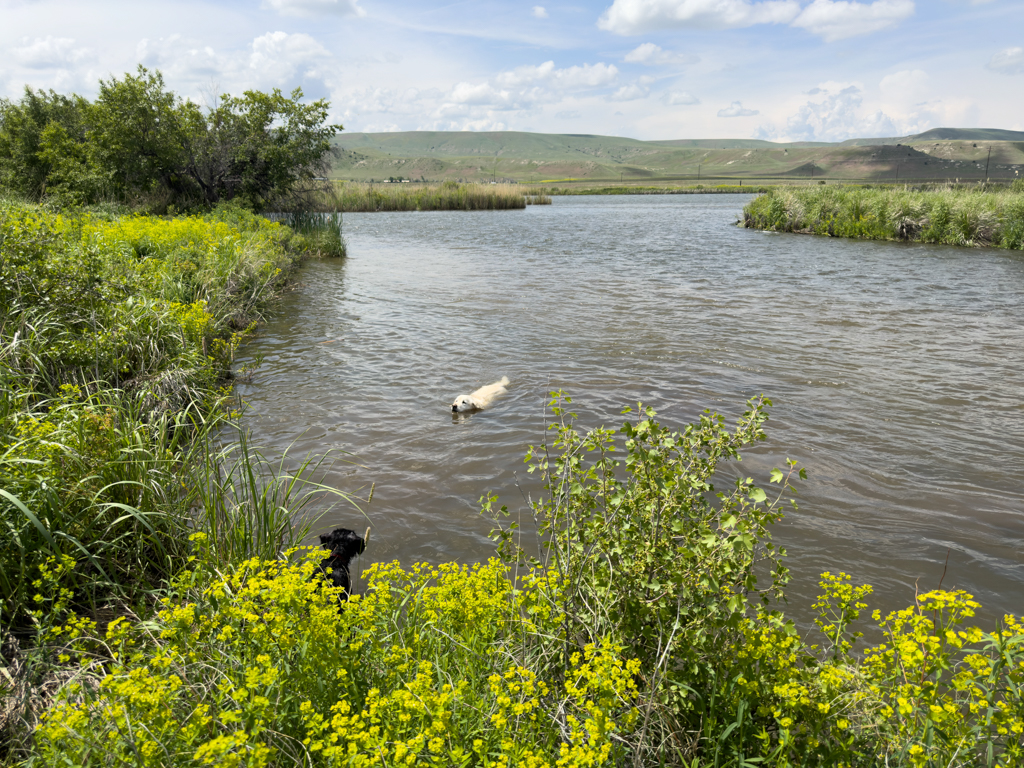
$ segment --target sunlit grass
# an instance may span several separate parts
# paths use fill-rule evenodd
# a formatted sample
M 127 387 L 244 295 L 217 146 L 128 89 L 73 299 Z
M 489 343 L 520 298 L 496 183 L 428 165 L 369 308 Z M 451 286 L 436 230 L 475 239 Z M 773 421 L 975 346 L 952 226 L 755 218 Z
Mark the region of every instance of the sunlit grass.
M 752 201 L 744 209 L 745 227 L 866 239 L 915 241 L 963 246 L 995 246 L 1010 249 L 1024 249 L 1024 182 L 1017 182 L 1010 188 L 997 191 L 960 186 L 923 190 L 904 188 L 869 189 L 828 185 L 773 189 Z

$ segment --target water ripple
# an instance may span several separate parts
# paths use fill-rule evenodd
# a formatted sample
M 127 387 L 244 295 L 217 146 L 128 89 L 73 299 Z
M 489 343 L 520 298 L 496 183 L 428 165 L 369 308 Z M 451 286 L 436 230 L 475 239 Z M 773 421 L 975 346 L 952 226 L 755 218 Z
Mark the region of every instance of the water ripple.
M 733 227 L 744 200 L 733 195 L 628 198 L 556 198 L 555 204 L 515 212 L 346 214 L 347 262 L 305 266 L 301 286 L 251 349 L 267 359 L 255 383 L 245 389 L 259 442 L 273 451 L 349 450 L 366 469 L 340 464 L 327 478 L 347 488 L 376 481 L 374 559 L 478 560 L 489 556 L 488 523 L 477 514 L 479 496 L 493 490 L 519 514 L 536 484 L 521 461 L 526 446 L 543 440 L 545 393 L 561 387 L 574 395 L 584 425 L 618 425 L 622 407 L 642 399 L 679 426 L 711 407 L 735 419 L 747 397 L 763 392 L 774 399 L 768 442 L 747 453 L 743 473 L 761 477 L 791 456 L 807 466 L 810 479 L 801 485 L 800 508 L 779 525 L 776 538 L 788 548 L 794 576 L 791 604 L 808 604 L 819 571 L 844 569 L 876 585 L 875 605 L 888 608 L 912 602 L 914 585 L 935 587 L 951 550 L 946 586 L 966 588 L 981 599 L 989 615 L 1020 610 L 1024 505 L 1020 474 L 1024 461 L 1024 257 L 1007 252 L 763 234 Z M 513 381 L 508 396 L 490 412 L 453 420 L 447 407 L 452 398 L 506 375 Z M 336 511 L 326 524 L 354 523 L 351 512 Z

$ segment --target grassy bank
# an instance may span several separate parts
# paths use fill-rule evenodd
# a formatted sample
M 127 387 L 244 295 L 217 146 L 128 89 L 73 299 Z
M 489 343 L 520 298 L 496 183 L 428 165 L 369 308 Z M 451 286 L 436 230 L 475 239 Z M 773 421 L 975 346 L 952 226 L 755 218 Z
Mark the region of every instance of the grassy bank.
M 196 559 L 176 578 L 174 588 L 146 621 L 116 620 L 103 628 L 53 602 L 49 636 L 78 671 L 43 718 L 32 748 L 35 765 L 286 766 L 688 766 L 1017 766 L 1024 757 L 1024 623 L 1012 616 L 988 632 L 969 623 L 976 604 L 963 591 L 923 591 L 905 611 L 874 617 L 886 642 L 856 654 L 857 626 L 872 589 L 843 574 L 822 575 L 816 636 L 803 640 L 783 613 L 787 571 L 769 535 L 801 474 L 792 463 L 759 487 L 750 479 L 722 480 L 717 468 L 763 438 L 767 402 L 756 398 L 733 430 L 710 412 L 680 433 L 661 426 L 652 410 L 643 408 L 619 430 L 577 431 L 561 397 L 554 400 L 554 440 L 529 451 L 527 459 L 546 484 L 544 497 L 530 505 L 547 548 L 543 563 L 520 551 L 506 511 L 489 498 L 483 508 L 496 518 L 499 559 L 478 566 L 377 564 L 368 569 L 366 590 L 338 612 L 335 591 L 313 579 L 316 555 L 224 562 L 211 555 L 212 539 L 201 533 L 192 537 Z M 45 587 L 60 564 L 40 577 Z
M 878 240 L 896 240 L 968 246 L 994 246 L 1012 249 L 1024 249 L 1024 182 L 1018 181 L 1012 185 L 994 190 L 983 186 L 943 187 L 929 189 L 891 188 L 875 189 L 822 186 L 771 190 L 750 202 L 744 209 L 744 226 L 751 228 Z
M 509 184 L 463 184 L 447 181 L 439 184 L 389 183 L 366 184 L 356 183 L 335 183 L 333 193 L 320 194 L 312 204 L 315 209 L 326 211 L 354 212 L 461 210 L 499 210 L 522 209 L 531 204 L 550 204 L 550 197 L 519 185 Z
M 72 555 L 81 562 L 66 578 L 77 599 L 95 603 L 111 592 L 129 594 L 165 579 L 180 562 L 184 530 L 200 524 L 190 511 L 199 496 L 195 479 L 185 476 L 201 468 L 190 451 L 199 443 L 205 451 L 210 433 L 230 413 L 228 381 L 235 348 L 259 322 L 301 257 L 322 244 L 237 208 L 223 208 L 207 216 L 174 219 L 140 216 L 111 217 L 87 213 L 56 215 L 32 206 L 0 205 L 0 475 L 0 516 L 13 544 L 0 550 L 0 591 L 5 625 L 25 618 L 32 606 L 31 585 L 46 558 Z
M 0 681 L 5 706 L 0 714 L 0 754 L 21 715 L 40 707 L 40 686 L 54 668 L 45 652 L 26 667 L 27 652 L 45 639 L 58 602 L 92 617 L 131 610 L 182 568 L 191 554 L 188 535 L 208 530 L 216 543 L 212 551 L 223 564 L 255 554 L 271 558 L 297 534 L 290 513 L 301 512 L 306 491 L 252 450 L 236 423 L 230 385 L 233 354 L 286 286 L 287 277 L 303 256 L 327 250 L 320 235 L 304 236 L 238 208 L 223 207 L 205 216 L 173 219 L 95 212 L 52 213 L 38 207 L 0 202 L 0 524 L 5 536 L 0 552 L 0 642 L 5 669 L 20 664 L 23 674 L 12 688 L 10 674 Z

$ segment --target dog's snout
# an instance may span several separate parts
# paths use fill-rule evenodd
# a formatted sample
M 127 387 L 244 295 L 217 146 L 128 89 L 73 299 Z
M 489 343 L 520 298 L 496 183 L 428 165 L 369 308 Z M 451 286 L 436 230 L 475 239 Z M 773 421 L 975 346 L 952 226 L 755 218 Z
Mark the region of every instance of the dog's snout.
M 453 404 L 451 408 L 452 412 L 454 413 L 458 412 L 458 406 L 455 404 Z

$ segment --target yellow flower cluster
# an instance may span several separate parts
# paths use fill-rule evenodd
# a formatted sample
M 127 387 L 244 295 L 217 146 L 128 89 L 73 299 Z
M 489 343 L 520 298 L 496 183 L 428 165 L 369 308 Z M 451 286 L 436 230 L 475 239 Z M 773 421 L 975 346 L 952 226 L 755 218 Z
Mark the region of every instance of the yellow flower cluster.
M 1020 618 L 1008 614 L 1004 619 L 1004 628 L 991 635 L 974 626 L 962 627 L 965 619 L 972 617 L 979 604 L 963 591 L 937 590 L 920 595 L 913 607 L 891 613 L 880 623 L 889 641 L 866 651 L 864 668 L 871 681 L 870 690 L 880 701 L 880 714 L 895 726 L 895 742 L 906 750 L 914 767 L 931 765 L 939 755 L 974 751 L 977 745 L 1002 743 L 996 765 L 1014 766 L 1024 759 L 1024 630 Z
M 70 686 L 36 732 L 42 759 L 55 763 L 80 761 L 98 747 L 113 761 L 152 766 L 264 766 L 291 758 L 298 743 L 316 766 L 374 766 L 439 765 L 565 768 L 606 765 L 617 756 L 614 738 L 628 734 L 635 727 L 638 661 L 623 662 L 620 648 L 612 645 L 589 646 L 571 656 L 564 673 L 547 679 L 514 655 L 530 643 L 536 617 L 527 622 L 521 605 L 537 600 L 533 587 L 516 590 L 498 561 L 470 566 L 420 564 L 405 572 L 397 562 L 370 567 L 366 595 L 353 597 L 339 612 L 337 591 L 315 575 L 323 550 L 311 551 L 297 562 L 248 560 L 219 575 L 207 566 L 208 548 L 204 534 L 195 534 L 196 569 L 181 576 L 175 589 L 190 599 L 165 601 L 154 621 L 142 626 L 116 619 L 106 629 L 111 669 L 95 691 Z

